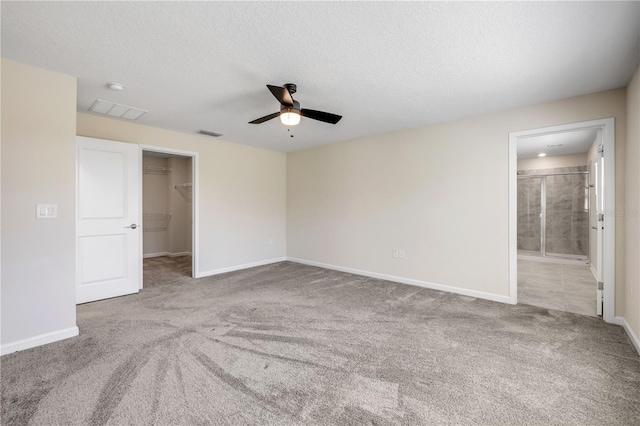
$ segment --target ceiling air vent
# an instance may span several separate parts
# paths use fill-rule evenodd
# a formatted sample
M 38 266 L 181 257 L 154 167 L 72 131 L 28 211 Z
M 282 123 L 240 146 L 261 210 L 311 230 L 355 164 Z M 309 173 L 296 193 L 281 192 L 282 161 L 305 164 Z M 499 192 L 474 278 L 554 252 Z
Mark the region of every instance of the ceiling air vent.
M 114 117 L 132 120 L 136 120 L 149 111 L 118 104 L 98 99 L 97 99 L 89 109 L 89 111 L 100 114 L 105 114 Z
M 222 133 L 212 132 L 214 131 L 205 130 L 201 129 L 201 130 L 196 131 L 196 133 L 207 136 L 214 137 L 219 137 L 223 135 Z

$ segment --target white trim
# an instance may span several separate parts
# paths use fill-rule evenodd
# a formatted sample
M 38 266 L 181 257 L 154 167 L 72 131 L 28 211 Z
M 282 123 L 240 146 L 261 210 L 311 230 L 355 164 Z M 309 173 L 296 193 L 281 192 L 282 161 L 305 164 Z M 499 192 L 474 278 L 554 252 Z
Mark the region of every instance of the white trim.
M 616 183 L 615 172 L 615 122 L 613 118 L 602 120 L 604 127 L 602 133 L 604 152 L 604 207 L 605 217 L 603 234 L 604 242 L 604 265 L 598 267 L 604 282 L 604 290 L 603 317 L 606 322 L 613 322 L 615 315 L 615 237 L 616 233 L 615 226 L 616 215 L 615 194 Z
M 623 327 L 632 343 L 639 355 L 640 355 L 640 340 L 631 327 L 627 320 L 623 317 L 618 316 L 614 318 L 613 323 L 620 325 Z
M 192 158 L 192 183 L 193 181 L 192 190 L 193 191 L 192 198 L 192 275 L 195 279 L 197 276 L 197 271 L 199 271 L 199 261 L 200 257 L 199 244 L 199 192 L 200 188 L 199 179 L 199 154 L 196 152 Z
M 143 163 L 143 151 L 141 145 L 138 144 L 139 150 L 139 168 L 138 172 L 139 182 L 139 216 L 138 223 L 144 227 L 143 210 L 143 198 L 144 194 L 143 173 L 144 168 Z M 139 259 L 145 259 L 144 258 L 144 247 L 143 249 L 144 241 L 144 230 L 145 229 L 141 228 L 141 235 L 138 250 L 138 255 Z M 144 279 L 143 270 L 144 266 L 142 260 L 141 260 L 139 269 L 138 273 L 139 277 L 139 290 L 143 289 Z
M 509 160 L 509 262 L 510 297 L 511 303 L 517 303 L 517 143 L 518 139 L 546 134 L 561 133 L 576 130 L 601 128 L 604 148 L 605 192 L 604 255 L 604 265 L 602 265 L 604 273 L 604 306 L 603 319 L 610 323 L 614 322 L 615 310 L 615 157 L 615 118 L 600 119 L 509 133 L 509 144 L 508 148 Z
M 249 268 L 286 261 L 288 259 L 285 257 L 281 257 L 254 262 L 239 265 L 212 270 L 198 273 L 198 275 L 194 278 L 199 278 L 221 274 Z
M 598 277 L 597 272 L 594 267 L 593 264 L 590 264 L 590 270 L 593 276 L 596 281 L 598 280 Z
M 79 330 L 77 326 L 72 327 L 52 332 L 39 335 L 29 338 L 6 344 L 0 347 L 0 355 L 6 355 L 18 351 L 20 351 L 47 344 L 73 337 L 78 336 L 79 334 Z
M 353 274 L 410 285 L 467 296 L 498 302 L 511 304 L 510 297 L 495 294 L 455 287 L 395 276 L 350 268 L 295 258 L 287 257 L 286 260 L 297 263 L 329 269 Z
M 143 151 L 150 151 L 176 155 L 192 158 L 192 231 L 192 249 L 190 254 L 192 254 L 192 277 L 197 278 L 203 275 L 198 273 L 199 269 L 199 193 L 200 186 L 199 183 L 199 152 L 182 150 L 143 144 L 139 144 L 140 154 L 140 170 L 142 170 L 142 163 Z M 140 270 L 141 277 L 140 282 L 140 289 L 143 289 L 142 266 Z M 142 195 L 140 195 L 140 214 L 142 215 L 143 208 L 142 207 Z M 140 256 L 144 259 L 142 244 L 141 240 L 140 251 Z M 140 190 L 142 194 L 142 172 L 140 174 Z M 142 216 L 139 222 L 142 223 Z
M 167 256 L 172 257 L 176 257 L 187 256 L 192 255 L 192 252 L 185 251 L 185 252 L 168 253 Z
M 509 299 L 511 304 L 517 304 L 517 261 L 518 257 L 517 248 L 517 138 L 511 133 L 509 134 L 508 157 L 508 192 L 509 210 L 508 215 L 509 237 Z
M 147 258 L 151 258 L 160 257 L 169 256 L 169 253 L 167 252 L 156 252 L 158 253 L 153 253 L 143 254 L 143 256 L 142 257 L 146 259 Z
M 164 252 L 158 252 L 156 253 L 151 253 L 145 254 L 144 253 L 143 258 L 165 257 L 177 257 L 190 255 L 193 253 L 189 252 L 180 252 L 176 253 Z

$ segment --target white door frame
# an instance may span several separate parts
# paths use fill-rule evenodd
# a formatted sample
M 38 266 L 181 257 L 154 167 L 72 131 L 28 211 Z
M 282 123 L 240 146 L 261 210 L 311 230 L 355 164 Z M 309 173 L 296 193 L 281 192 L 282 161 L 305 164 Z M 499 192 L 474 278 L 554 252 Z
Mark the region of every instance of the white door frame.
M 615 172 L 615 122 L 614 118 L 601 119 L 509 133 L 509 261 L 510 303 L 517 304 L 517 144 L 518 140 L 529 137 L 587 129 L 602 129 L 602 141 L 604 148 L 604 209 L 605 213 L 604 224 L 604 262 L 602 275 L 604 279 L 604 295 L 603 318 L 606 322 L 614 323 L 615 313 Z
M 148 151 L 176 155 L 184 157 L 191 157 L 192 161 L 192 188 L 193 192 L 192 197 L 192 268 L 192 277 L 198 277 L 199 253 L 199 184 L 198 180 L 199 172 L 199 153 L 195 152 L 149 145 L 145 145 L 139 144 L 140 156 L 140 169 L 142 172 L 143 151 Z M 142 184 L 143 176 L 140 172 L 140 223 L 142 223 L 142 215 L 143 209 L 142 204 L 143 200 L 142 191 L 143 187 Z M 143 289 L 143 270 L 141 265 L 140 272 L 140 288 Z M 139 255 L 141 260 L 143 257 L 143 245 L 141 240 Z

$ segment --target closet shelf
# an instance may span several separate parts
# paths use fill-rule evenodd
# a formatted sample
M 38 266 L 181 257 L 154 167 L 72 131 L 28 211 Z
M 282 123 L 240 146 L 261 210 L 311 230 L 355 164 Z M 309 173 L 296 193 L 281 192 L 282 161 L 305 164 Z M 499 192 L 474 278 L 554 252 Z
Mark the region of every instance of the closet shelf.
M 172 215 L 171 213 L 163 212 L 159 212 L 155 213 L 143 213 L 143 232 L 163 231 L 167 230 L 171 219 Z
M 147 166 L 143 167 L 143 173 L 148 174 L 156 174 L 165 175 L 171 172 L 171 168 L 164 167 L 158 166 Z
M 174 186 L 175 188 L 186 200 L 191 201 L 192 199 L 192 183 L 185 183 L 181 184 L 177 184 Z

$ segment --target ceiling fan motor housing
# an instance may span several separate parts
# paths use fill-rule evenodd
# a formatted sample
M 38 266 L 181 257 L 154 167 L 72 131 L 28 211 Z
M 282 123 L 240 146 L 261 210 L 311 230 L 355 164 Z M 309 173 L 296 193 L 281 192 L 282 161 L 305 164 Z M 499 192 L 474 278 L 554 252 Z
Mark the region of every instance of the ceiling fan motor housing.
M 290 83 L 286 83 L 288 84 L 284 84 L 284 86 L 289 92 L 292 96 L 297 91 L 297 87 L 296 84 Z

